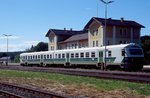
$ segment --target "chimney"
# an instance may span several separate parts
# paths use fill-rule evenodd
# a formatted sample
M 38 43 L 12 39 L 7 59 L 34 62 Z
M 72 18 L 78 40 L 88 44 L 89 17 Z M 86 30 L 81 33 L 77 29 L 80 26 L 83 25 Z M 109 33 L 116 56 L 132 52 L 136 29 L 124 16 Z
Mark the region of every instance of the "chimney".
M 66 31 L 66 28 L 63 29 Z
M 112 20 L 112 18 L 107 18 L 110 20 Z
M 72 31 L 72 28 L 70 28 L 70 31 Z
M 121 22 L 125 21 L 124 20 L 123 16 L 122 18 L 121 16 Z

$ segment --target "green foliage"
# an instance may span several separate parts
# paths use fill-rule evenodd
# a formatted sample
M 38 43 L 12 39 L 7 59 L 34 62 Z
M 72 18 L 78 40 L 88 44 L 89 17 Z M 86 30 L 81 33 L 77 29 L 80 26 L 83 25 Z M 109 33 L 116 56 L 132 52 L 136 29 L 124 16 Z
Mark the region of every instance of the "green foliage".
M 15 63 L 19 63 L 20 62 L 19 59 L 20 58 L 19 55 L 16 55 L 13 61 Z
M 143 49 L 145 58 L 149 64 L 150 62 L 150 36 L 144 36 L 142 37 L 141 38 L 141 45 Z
M 32 45 L 31 48 L 26 50 L 28 52 L 35 52 L 44 51 L 48 51 L 48 43 L 40 42 L 35 46 Z
M 4 52 L 0 52 L 0 59 L 2 57 L 6 57 L 7 55 L 10 56 L 11 60 L 15 60 L 14 59 L 16 56 L 21 54 L 22 53 L 24 52 L 7 52 L 9 53 Z
M 147 95 L 150 95 L 150 84 L 144 84 L 136 83 L 126 82 L 114 80 L 106 80 L 93 78 L 77 76 L 72 76 L 59 74 L 51 73 L 34 72 L 20 71 L 14 71 L 4 70 L 0 70 L 0 77 L 10 77 L 14 78 L 13 77 L 25 78 L 38 79 L 36 78 L 41 79 L 47 79 L 51 81 L 57 82 L 61 84 L 69 84 L 82 85 L 80 84 L 90 85 L 98 89 L 103 90 L 110 90 L 121 89 L 125 89 L 130 90 L 136 93 Z

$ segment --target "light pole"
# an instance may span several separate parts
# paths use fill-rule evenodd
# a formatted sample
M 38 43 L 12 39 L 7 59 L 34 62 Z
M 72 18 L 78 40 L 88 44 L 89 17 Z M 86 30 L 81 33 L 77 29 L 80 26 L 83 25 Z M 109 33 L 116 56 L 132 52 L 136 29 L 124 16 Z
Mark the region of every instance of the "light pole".
M 6 65 L 8 65 L 8 37 L 12 36 L 13 35 L 3 34 L 7 39 L 7 58 Z
M 104 69 L 106 69 L 106 62 L 107 64 L 106 59 L 106 47 L 107 43 L 106 45 L 107 41 L 106 39 L 107 35 L 106 37 L 107 29 L 107 5 L 114 2 L 115 1 L 108 1 L 100 0 L 101 2 L 105 4 L 105 22 L 104 35 L 104 39 L 105 51 L 104 56 L 105 54 L 104 61 Z

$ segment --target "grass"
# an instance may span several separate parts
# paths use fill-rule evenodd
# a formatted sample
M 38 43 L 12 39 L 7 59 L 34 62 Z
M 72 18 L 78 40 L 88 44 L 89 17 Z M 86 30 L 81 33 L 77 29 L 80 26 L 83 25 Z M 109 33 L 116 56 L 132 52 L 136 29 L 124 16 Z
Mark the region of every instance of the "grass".
M 134 93 L 146 95 L 150 95 L 150 84 L 144 84 L 136 83 L 126 82 L 114 80 L 107 80 L 92 78 L 87 77 L 73 76 L 59 74 L 51 73 L 32 72 L 22 71 L 16 71 L 4 70 L 0 70 L 0 77 L 22 78 L 26 78 L 25 79 L 29 78 L 34 79 L 34 78 L 39 79 L 48 79 L 48 80 L 60 83 L 70 85 L 68 84 L 72 85 L 70 84 L 80 85 L 84 84 L 85 85 L 90 85 L 95 88 L 101 90 L 107 90 L 109 91 L 117 89 L 128 89 L 134 92 Z

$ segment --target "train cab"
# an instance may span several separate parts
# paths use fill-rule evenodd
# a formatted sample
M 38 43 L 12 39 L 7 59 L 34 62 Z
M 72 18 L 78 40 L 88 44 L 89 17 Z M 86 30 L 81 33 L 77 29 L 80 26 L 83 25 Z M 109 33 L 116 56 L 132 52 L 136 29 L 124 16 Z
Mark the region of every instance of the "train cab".
M 132 69 L 139 70 L 143 68 L 144 58 L 143 50 L 142 49 L 139 45 L 135 44 L 131 44 L 127 46 L 122 50 L 122 55 L 124 58 L 122 62 L 122 64 L 123 68 L 128 69 Z

